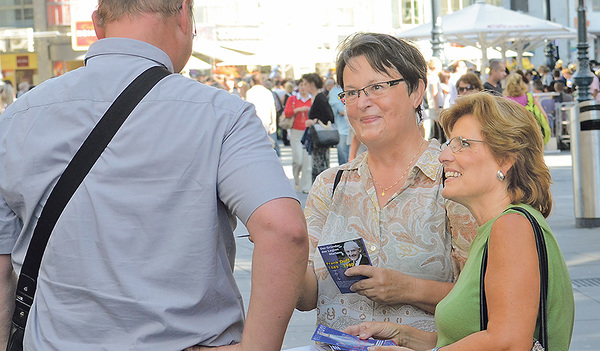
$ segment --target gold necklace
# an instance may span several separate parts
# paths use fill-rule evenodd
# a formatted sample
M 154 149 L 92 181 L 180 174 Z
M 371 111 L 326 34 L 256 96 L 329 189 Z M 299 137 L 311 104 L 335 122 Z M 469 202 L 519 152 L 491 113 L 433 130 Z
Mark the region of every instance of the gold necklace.
M 423 140 L 419 147 L 417 152 L 413 157 L 409 163 L 408 167 L 407 168 L 400 178 L 394 183 L 390 186 L 382 190 L 381 195 L 382 197 L 385 196 L 386 191 L 390 190 L 392 188 L 398 184 L 406 175 L 410 169 L 412 164 L 416 157 L 420 154 L 420 150 L 425 140 Z M 374 184 L 380 188 L 382 188 L 382 186 L 377 183 L 374 178 L 373 176 L 372 178 Z

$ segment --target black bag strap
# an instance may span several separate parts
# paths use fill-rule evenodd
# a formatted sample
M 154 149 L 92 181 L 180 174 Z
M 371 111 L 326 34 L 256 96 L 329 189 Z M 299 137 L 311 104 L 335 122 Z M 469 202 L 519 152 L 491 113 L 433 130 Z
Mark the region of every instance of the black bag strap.
M 171 73 L 163 67 L 155 66 L 145 71 L 126 87 L 112 104 L 88 136 L 66 168 L 51 192 L 44 206 L 35 228 L 22 266 L 17 285 L 15 310 L 12 322 L 25 329 L 29 311 L 34 298 L 41 261 L 48 241 L 57 221 L 76 190 L 119 129 L 133 110 L 147 93 L 162 79 Z
M 335 191 L 337 187 L 340 182 L 342 175 L 344 171 L 343 169 L 339 169 L 336 174 L 336 177 L 335 177 L 332 189 L 332 193 L 331 198 L 333 198 Z
M 544 237 L 540 226 L 536 219 L 526 210 L 520 207 L 513 207 L 507 210 L 514 210 L 524 214 L 531 224 L 535 235 L 536 247 L 538 253 L 540 277 L 540 298 L 538 316 L 538 320 L 540 324 L 539 341 L 546 351 L 548 351 L 547 316 L 548 277 L 548 264 L 547 251 Z M 485 273 L 487 266 L 488 242 L 486 242 L 484 249 L 480 277 L 480 330 L 486 330 L 488 322 L 487 304 L 485 295 L 484 282 Z

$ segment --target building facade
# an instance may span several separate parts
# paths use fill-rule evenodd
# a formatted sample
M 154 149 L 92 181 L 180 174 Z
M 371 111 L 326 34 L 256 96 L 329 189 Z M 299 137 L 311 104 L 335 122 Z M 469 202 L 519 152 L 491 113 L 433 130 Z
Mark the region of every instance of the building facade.
M 194 54 L 214 65 L 221 61 L 228 61 L 222 50 L 217 52 L 214 47 L 224 48 L 246 57 L 254 57 L 253 65 L 274 65 L 278 57 L 292 57 L 295 64 L 305 66 L 307 70 L 314 70 L 314 63 L 333 62 L 338 43 L 352 33 L 360 31 L 373 31 L 395 34 L 420 24 L 431 22 L 432 1 L 440 1 L 442 15 L 456 11 L 473 4 L 476 0 L 305 0 L 301 2 L 286 0 L 195 0 L 194 14 L 199 34 Z M 97 0 L 0 0 L 0 66 L 5 79 L 11 79 L 15 85 L 24 80 L 36 84 L 82 65 L 85 46 L 74 49 L 73 38 L 80 30 L 73 26 L 75 16 L 82 17 L 80 9 L 85 8 L 83 17 L 90 17 Z M 486 0 L 491 4 L 522 12 L 545 19 L 544 5 L 550 3 L 551 17 L 554 22 L 573 28 L 577 26 L 577 0 L 559 1 L 535 0 Z M 593 34 L 600 35 L 600 0 L 588 0 L 586 4 L 588 31 Z M 559 57 L 566 62 L 576 62 L 576 41 L 561 40 L 556 42 Z M 544 51 L 538 48 L 531 60 L 536 66 L 545 62 Z M 595 48 L 589 55 L 591 59 L 598 58 Z M 85 23 L 82 32 L 90 32 L 89 23 Z

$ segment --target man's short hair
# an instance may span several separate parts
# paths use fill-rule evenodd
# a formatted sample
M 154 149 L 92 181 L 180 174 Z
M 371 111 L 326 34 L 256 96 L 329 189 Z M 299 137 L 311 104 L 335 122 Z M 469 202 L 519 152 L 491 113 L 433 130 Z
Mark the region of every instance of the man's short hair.
M 496 60 L 494 59 L 489 61 L 489 65 L 490 71 L 495 70 L 501 70 L 501 66 L 500 65 L 502 62 L 500 60 Z
M 98 24 L 102 26 L 107 23 L 117 20 L 125 16 L 136 16 L 142 13 L 158 13 L 166 17 L 176 14 L 180 9 L 179 7 L 183 0 L 98 0 L 98 10 L 97 14 Z M 193 0 L 190 0 L 191 9 L 193 9 Z

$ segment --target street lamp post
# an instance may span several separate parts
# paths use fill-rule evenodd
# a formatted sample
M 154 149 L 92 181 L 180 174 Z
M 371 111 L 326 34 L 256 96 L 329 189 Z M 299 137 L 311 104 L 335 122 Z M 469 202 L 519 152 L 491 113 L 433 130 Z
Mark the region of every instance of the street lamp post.
M 443 42 L 444 44 L 443 35 L 442 25 L 441 10 L 441 0 L 432 0 L 432 20 L 433 24 L 432 33 L 432 38 L 431 42 L 432 46 L 432 55 L 440 59 L 444 63 L 445 63 L 443 51 Z
M 587 37 L 585 0 L 579 0 L 577 21 L 578 27 L 578 42 L 577 46 L 578 54 L 578 66 L 577 71 L 573 78 L 573 79 L 577 86 L 578 95 L 577 100 L 580 102 L 590 100 L 590 91 L 589 87 L 592 82 L 593 78 L 589 65 L 588 50 L 589 46 L 587 42 Z
M 579 0 L 578 15 L 578 68 L 574 78 L 578 92 L 578 104 L 575 108 L 575 112 L 570 121 L 570 131 L 574 196 L 574 207 L 576 226 L 585 228 L 600 227 L 600 101 L 590 98 L 590 86 L 594 77 L 589 67 L 586 20 L 585 0 Z
M 551 71 L 554 69 L 556 61 L 555 60 L 555 47 L 552 41 L 553 40 L 546 39 L 547 44 L 546 45 L 544 52 L 545 52 L 547 66 L 549 67 Z M 544 8 L 546 20 L 551 21 L 551 17 L 550 0 L 546 0 Z

